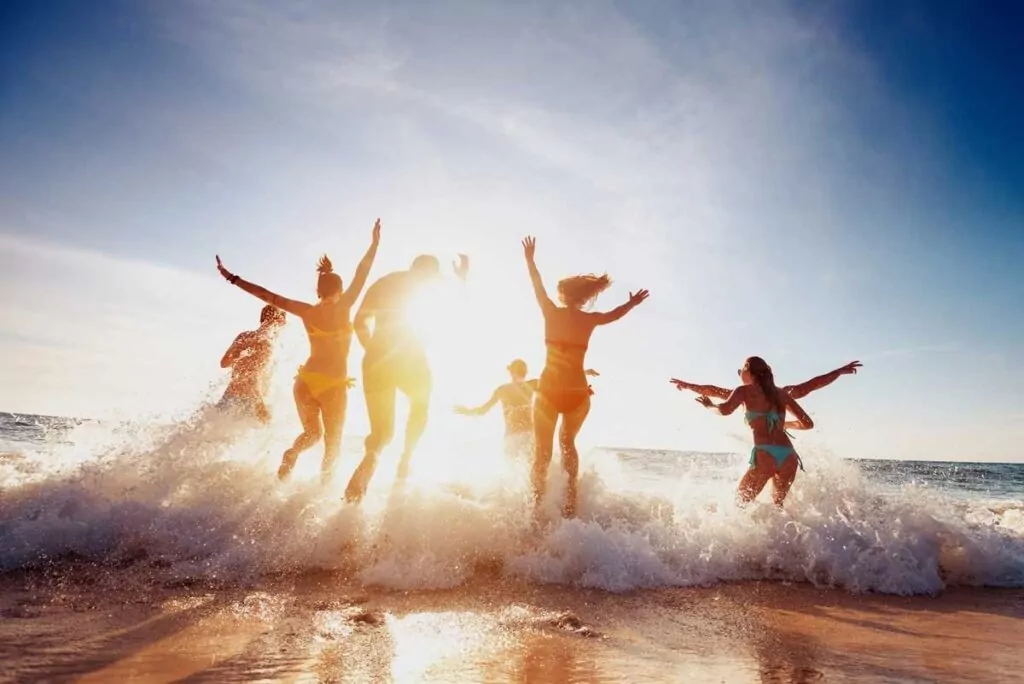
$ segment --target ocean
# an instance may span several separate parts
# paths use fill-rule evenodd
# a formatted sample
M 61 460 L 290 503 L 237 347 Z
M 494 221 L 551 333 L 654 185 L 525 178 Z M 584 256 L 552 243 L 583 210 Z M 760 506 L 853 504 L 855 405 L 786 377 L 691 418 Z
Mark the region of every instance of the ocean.
M 318 448 L 304 454 L 295 480 L 282 486 L 274 477 L 279 455 L 292 437 L 209 412 L 155 427 L 0 413 L 0 572 L 27 570 L 55 563 L 87 562 L 129 571 L 133 565 L 158 565 L 175 578 L 251 581 L 260 575 L 346 570 L 368 586 L 396 589 L 450 588 L 473 580 L 477 572 L 495 572 L 529 582 L 620 592 L 659 587 L 704 586 L 743 580 L 802 582 L 849 591 L 906 595 L 933 594 L 954 586 L 1024 587 L 1024 464 L 942 463 L 907 461 L 841 461 L 803 453 L 807 471 L 800 473 L 783 511 L 770 506 L 768 490 L 749 508 L 736 507 L 733 497 L 745 464 L 745 455 L 607 448 L 590 449 L 581 456 L 580 517 L 562 521 L 555 515 L 564 480 L 556 460 L 551 470 L 547 523 L 535 531 L 528 503 L 526 465 L 506 458 L 496 446 L 434 442 L 417 454 L 407 492 L 392 496 L 393 462 L 384 457 L 368 499 L 361 508 L 342 504 L 340 491 L 360 455 L 360 439 L 347 439 L 335 482 L 325 488 L 317 482 Z

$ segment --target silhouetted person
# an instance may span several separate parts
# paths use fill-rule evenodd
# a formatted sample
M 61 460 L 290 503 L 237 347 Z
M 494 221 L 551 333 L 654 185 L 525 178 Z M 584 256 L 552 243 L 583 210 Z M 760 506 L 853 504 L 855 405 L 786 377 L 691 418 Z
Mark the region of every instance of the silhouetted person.
M 399 464 L 398 481 L 402 482 L 407 474 L 411 456 L 427 425 L 432 377 L 424 346 L 416 332 L 409 324 L 407 310 L 414 295 L 428 282 L 440 277 L 440 266 L 435 256 L 421 255 L 415 259 L 408 270 L 390 273 L 376 281 L 368 290 L 354 319 L 355 334 L 365 351 L 363 362 L 363 386 L 371 430 L 365 441 L 365 455 L 349 481 L 345 495 L 346 501 L 355 502 L 362 499 L 375 471 L 380 453 L 389 445 L 394 436 L 396 394 L 401 390 L 410 404 L 403 453 Z M 454 266 L 455 273 L 462 281 L 466 278 L 469 266 L 468 256 L 460 255 L 460 262 Z

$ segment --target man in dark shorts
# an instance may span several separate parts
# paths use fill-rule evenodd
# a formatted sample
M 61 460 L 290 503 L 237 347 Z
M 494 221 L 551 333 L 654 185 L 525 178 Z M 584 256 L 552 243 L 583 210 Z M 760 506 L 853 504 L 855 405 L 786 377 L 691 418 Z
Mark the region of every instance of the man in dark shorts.
M 408 324 L 406 310 L 414 295 L 426 283 L 441 276 L 438 259 L 429 255 L 421 255 L 414 260 L 410 269 L 391 273 L 379 279 L 369 288 L 353 321 L 354 331 L 364 351 L 362 383 L 370 422 L 370 432 L 365 441 L 365 454 L 347 486 L 345 496 L 346 501 L 356 502 L 362 499 L 375 471 L 378 457 L 394 437 L 396 393 L 400 390 L 409 401 L 410 407 L 398 477 L 402 481 L 407 473 L 411 455 L 427 425 L 432 378 L 423 344 Z M 469 266 L 468 256 L 460 255 L 460 262 L 454 266 L 455 275 L 465 281 Z M 369 326 L 370 319 L 373 323 L 372 335 Z

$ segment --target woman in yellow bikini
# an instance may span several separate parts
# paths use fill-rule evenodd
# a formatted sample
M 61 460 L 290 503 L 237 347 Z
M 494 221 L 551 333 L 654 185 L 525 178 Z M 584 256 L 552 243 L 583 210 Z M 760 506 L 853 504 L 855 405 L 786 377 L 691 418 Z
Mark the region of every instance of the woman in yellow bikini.
M 222 276 L 232 284 L 267 303 L 298 317 L 303 321 L 310 343 L 310 356 L 298 371 L 294 386 L 294 395 L 303 432 L 285 452 L 277 476 L 283 480 L 289 476 L 300 453 L 312 447 L 324 436 L 325 450 L 321 471 L 322 482 L 329 482 L 339 452 L 347 403 L 347 393 L 350 383 L 347 372 L 347 360 L 351 344 L 352 330 L 350 311 L 363 289 L 378 248 L 380 237 L 380 219 L 374 225 L 371 246 L 359 263 L 348 289 L 343 290 L 341 277 L 333 272 L 333 266 L 326 255 L 321 258 L 318 267 L 317 294 L 319 301 L 314 304 L 288 299 L 247 281 L 228 271 L 217 256 L 217 267 Z

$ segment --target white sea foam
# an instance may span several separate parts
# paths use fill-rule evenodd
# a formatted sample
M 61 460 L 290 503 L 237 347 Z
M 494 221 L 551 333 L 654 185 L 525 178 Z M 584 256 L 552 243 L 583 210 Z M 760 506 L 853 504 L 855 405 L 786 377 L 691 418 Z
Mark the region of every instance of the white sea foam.
M 341 503 L 343 484 L 358 459 L 358 442 L 346 446 L 335 483 L 323 488 L 316 478 L 318 451 L 305 455 L 293 483 L 279 484 L 274 476 L 279 455 L 290 437 L 209 412 L 163 428 L 100 430 L 92 425 L 47 448 L 22 454 L 19 472 L 5 472 L 0 500 L 0 570 L 24 569 L 69 559 L 87 559 L 130 573 L 132 567 L 156 564 L 177 577 L 248 581 L 264 573 L 340 569 L 352 571 L 367 585 L 402 589 L 458 586 L 480 572 L 500 572 L 538 582 L 621 591 L 652 587 L 703 585 L 745 579 L 779 579 L 897 594 L 933 593 L 951 585 L 1024 586 L 1024 502 L 965 500 L 932 488 L 913 486 L 884 489 L 865 478 L 856 465 L 804 455 L 807 463 L 781 512 L 763 501 L 742 509 L 734 504 L 735 483 L 743 467 L 739 460 L 673 453 L 593 451 L 583 455 L 578 519 L 560 520 L 556 514 L 565 479 L 554 460 L 544 518 L 536 528 L 528 498 L 526 465 L 509 462 L 502 454 L 469 444 L 423 445 L 406 489 L 393 493 L 394 458 L 384 458 L 366 500 L 361 507 Z

